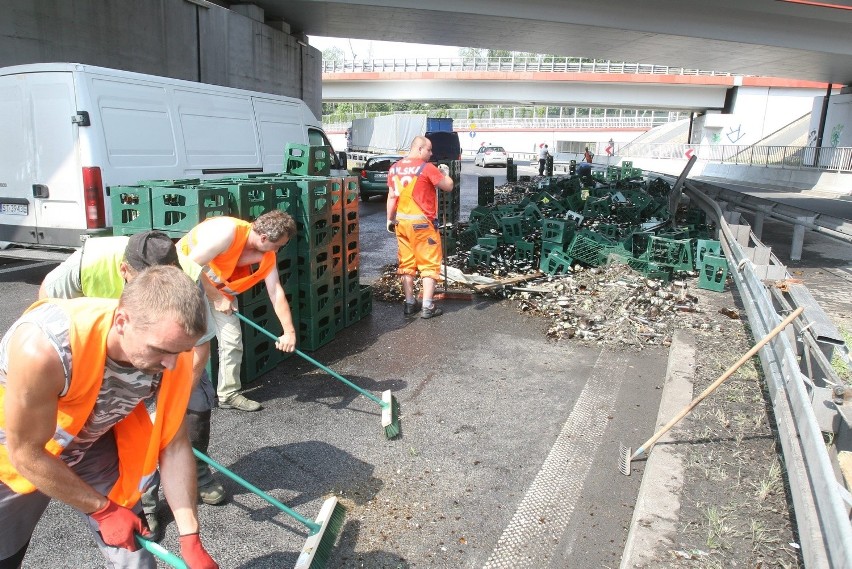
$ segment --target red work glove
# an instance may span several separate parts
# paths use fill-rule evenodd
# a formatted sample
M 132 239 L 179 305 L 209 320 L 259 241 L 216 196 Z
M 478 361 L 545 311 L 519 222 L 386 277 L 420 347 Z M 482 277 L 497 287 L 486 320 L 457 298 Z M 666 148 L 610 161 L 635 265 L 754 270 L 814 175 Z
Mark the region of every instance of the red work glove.
M 145 536 L 149 536 L 150 532 L 139 516 L 129 509 L 121 506 L 110 500 L 105 506 L 89 515 L 98 523 L 100 533 L 103 540 L 107 545 L 124 548 L 135 552 L 139 547 L 135 540 L 135 533 L 139 533 Z
M 219 565 L 215 562 L 204 548 L 202 544 L 198 533 L 179 536 L 181 556 L 191 569 L 219 569 Z

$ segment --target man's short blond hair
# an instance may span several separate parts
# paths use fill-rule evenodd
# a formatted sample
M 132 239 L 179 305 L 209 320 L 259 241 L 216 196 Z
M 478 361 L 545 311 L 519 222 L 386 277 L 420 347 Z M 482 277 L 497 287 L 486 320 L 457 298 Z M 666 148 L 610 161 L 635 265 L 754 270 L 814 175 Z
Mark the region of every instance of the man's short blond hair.
M 296 236 L 297 230 L 296 224 L 293 218 L 285 212 L 280 210 L 272 210 L 261 215 L 252 222 L 252 229 L 257 233 L 261 235 L 266 235 L 269 240 L 273 242 L 278 242 L 286 235 L 290 239 Z
M 176 321 L 190 337 L 201 336 L 207 331 L 207 312 L 204 295 L 198 284 L 177 267 L 168 265 L 150 267 L 141 271 L 126 284 L 119 300 L 118 308 L 125 308 L 143 330 L 158 325 L 168 320 Z

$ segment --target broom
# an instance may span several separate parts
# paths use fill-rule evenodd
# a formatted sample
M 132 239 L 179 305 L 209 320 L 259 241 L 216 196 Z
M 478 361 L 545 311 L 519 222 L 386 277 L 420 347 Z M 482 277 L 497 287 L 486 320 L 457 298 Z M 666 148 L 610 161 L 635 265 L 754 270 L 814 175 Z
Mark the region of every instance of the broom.
M 726 380 L 742 365 L 752 357 L 767 343 L 785 328 L 803 312 L 804 307 L 799 307 L 789 315 L 735 363 L 730 367 L 716 380 L 649 439 L 631 455 L 631 448 L 620 444 L 619 455 L 619 469 L 622 474 L 629 476 L 631 472 L 631 461 L 644 453 L 664 434 L 668 431 Z
M 170 552 L 159 544 L 136 533 L 136 540 L 141 547 L 145 549 L 156 557 L 165 562 L 175 569 L 190 569 L 188 565 L 178 556 Z
M 378 405 L 382 408 L 382 425 L 386 438 L 392 439 L 399 435 L 401 431 L 399 419 L 400 407 L 398 401 L 389 390 L 383 391 L 381 399 L 351 382 L 296 348 L 295 353 L 315 366 L 354 389 Z M 278 337 L 259 326 L 238 312 L 234 312 L 238 318 L 270 338 L 277 341 Z
M 268 502 L 307 527 L 309 531 L 309 535 L 293 569 L 322 569 L 327 566 L 335 542 L 344 524 L 346 509 L 333 496 L 325 500 L 315 521 L 311 521 L 306 518 L 199 451 L 193 447 L 193 452 L 196 457 L 230 478 L 237 483 Z

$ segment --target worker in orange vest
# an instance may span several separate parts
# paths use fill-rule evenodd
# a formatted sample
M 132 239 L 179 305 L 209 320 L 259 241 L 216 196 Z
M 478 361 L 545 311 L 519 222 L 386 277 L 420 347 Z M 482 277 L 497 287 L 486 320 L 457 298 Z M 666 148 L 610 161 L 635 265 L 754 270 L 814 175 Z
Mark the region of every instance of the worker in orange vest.
M 415 316 L 419 310 L 421 318 L 427 319 L 439 316 L 444 312 L 441 308 L 434 305 L 433 298 L 436 282 L 440 277 L 442 257 L 441 237 L 437 227 L 437 189 L 447 192 L 453 191 L 454 181 L 449 175 L 449 167 L 443 164 L 437 167 L 429 162 L 432 152 L 432 142 L 424 136 L 416 136 L 406 157 L 392 165 L 388 173 L 387 230 L 396 234 L 398 245 L 398 273 L 401 277 L 405 296 L 404 313 L 406 317 Z M 414 278 L 419 270 L 423 285 L 422 306 L 416 301 L 414 293 Z
M 58 499 L 87 515 L 97 543 L 112 568 L 156 567 L 156 560 L 145 550 L 139 550 L 135 535 L 149 533 L 138 500 L 160 465 L 168 499 L 180 534 L 181 557 L 194 569 L 218 568 L 201 543 L 196 507 L 197 492 L 194 459 L 184 420 L 192 384 L 192 350 L 207 328 L 204 296 L 192 279 L 175 266 L 158 266 L 144 270 L 126 285 L 120 299 L 81 298 L 66 300 L 51 299 L 38 301 L 14 324 L 0 342 L 0 525 L 0 567 L 20 567 L 35 527 L 51 499 Z M 152 421 L 144 402 L 156 397 L 156 418 Z
M 261 409 L 260 403 L 247 398 L 239 392 L 241 388 L 240 371 L 243 350 L 240 323 L 234 312 L 236 308 L 236 295 L 263 281 L 275 312 L 282 326 L 282 334 L 276 343 L 278 349 L 287 352 L 294 352 L 297 338 L 289 305 L 278 275 L 275 253 L 296 235 L 296 224 L 290 215 L 283 211 L 273 210 L 261 215 L 252 222 L 230 217 L 214 217 L 206 220 L 194 228 L 177 243 L 178 251 L 204 268 L 201 280 L 212 308 L 219 349 L 219 374 L 217 386 L 219 408 L 253 411 Z

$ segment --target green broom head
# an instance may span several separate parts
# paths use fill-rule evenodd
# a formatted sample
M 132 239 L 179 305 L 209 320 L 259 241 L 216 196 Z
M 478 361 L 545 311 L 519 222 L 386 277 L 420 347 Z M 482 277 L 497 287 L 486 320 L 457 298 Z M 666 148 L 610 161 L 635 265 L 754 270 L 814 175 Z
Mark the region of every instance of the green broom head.
M 399 420 L 400 408 L 398 401 L 392 394 L 390 390 L 387 390 L 382 393 L 382 424 L 387 439 L 392 439 L 400 435 L 401 429 Z
M 346 510 L 344 506 L 339 503 L 336 497 L 331 497 L 325 501 L 316 520 L 316 524 L 320 525 L 320 529 L 309 536 L 295 564 L 295 569 L 324 569 L 328 565 L 334 545 L 344 525 Z

